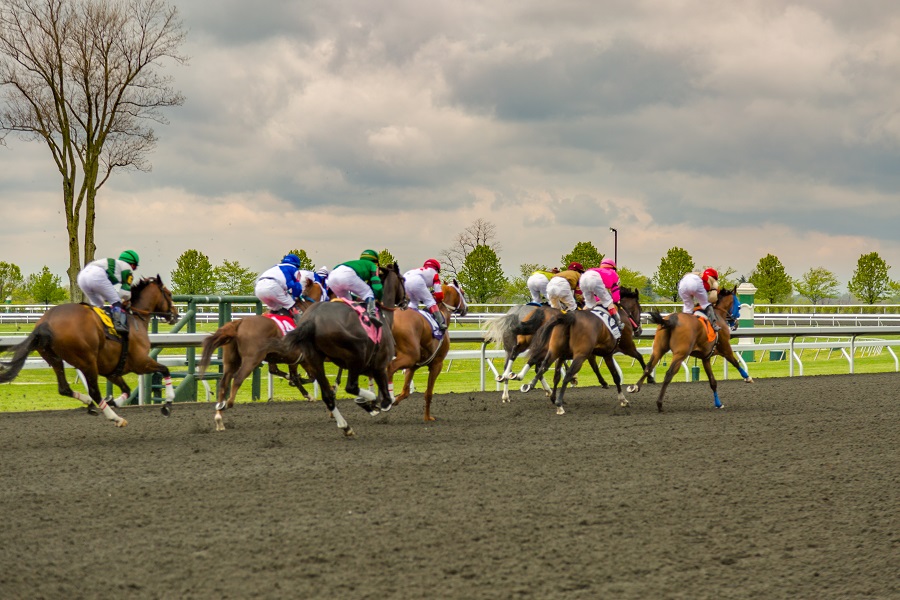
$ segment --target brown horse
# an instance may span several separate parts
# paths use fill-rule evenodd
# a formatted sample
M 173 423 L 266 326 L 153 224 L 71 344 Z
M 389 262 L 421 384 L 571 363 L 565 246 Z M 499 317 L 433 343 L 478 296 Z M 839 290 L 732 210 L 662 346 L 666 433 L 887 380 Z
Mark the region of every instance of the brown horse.
M 708 340 L 705 319 L 692 314 L 676 313 L 663 317 L 656 311 L 651 311 L 650 320 L 659 325 L 654 337 L 652 353 L 641 377 L 637 383 L 629 388 L 630 393 L 639 391 L 641 383 L 647 378 L 666 352 L 672 351 L 673 357 L 662 384 L 657 401 L 658 411 L 663 412 L 663 400 L 667 387 L 685 359 L 689 356 L 700 358 L 713 392 L 715 408 L 723 407 L 717 393 L 717 383 L 713 373 L 710 360 L 713 355 L 717 354 L 722 356 L 739 371 L 745 382 L 752 383 L 752 379 L 736 359 L 730 343 L 730 329 L 723 325 L 713 341 Z M 719 323 L 723 324 L 729 320 L 736 297 L 734 289 L 719 290 L 715 308 Z
M 316 303 L 304 313 L 297 327 L 283 338 L 272 343 L 288 354 L 302 354 L 301 364 L 319 385 L 327 408 L 346 437 L 355 434 L 336 406 L 336 392 L 326 376 L 324 365 L 327 359 L 348 372 L 345 390 L 356 397 L 357 404 L 373 416 L 391 409 L 393 403 L 388 390 L 387 368 L 394 356 L 395 345 L 391 330 L 394 312 L 407 299 L 402 277 L 396 263 L 380 268 L 383 290 L 381 302 L 383 326 L 379 328 L 381 339 L 377 343 L 372 340 L 361 322 L 360 315 L 348 304 L 338 301 Z M 378 395 L 359 386 L 359 378 L 364 375 L 374 379 L 378 389 Z M 375 403 L 380 398 L 380 405 Z
M 636 359 L 643 365 L 644 361 L 634 342 L 635 333 L 640 331 L 641 308 L 638 291 L 622 287 L 619 307 L 623 324 L 621 334 L 617 339 L 602 319 L 591 311 L 579 310 L 562 313 L 542 327 L 532 342 L 535 357 L 543 356 L 535 374 L 541 375 L 555 362 L 554 382 L 550 398 L 557 408 L 557 414 L 565 414 L 564 397 L 567 386 L 573 381 L 585 360 L 589 361 L 595 356 L 602 357 L 613 378 L 617 391 L 620 406 L 629 406 L 622 391 L 620 371 L 613 362 L 613 354 L 620 352 Z M 571 364 L 566 368 L 561 389 L 559 385 L 563 368 L 563 360 L 571 359 Z
M 149 356 L 150 344 L 148 333 L 148 321 L 151 316 L 161 316 L 171 325 L 178 321 L 178 312 L 173 302 L 171 292 L 163 285 L 158 274 L 155 278 L 143 279 L 132 288 L 128 335 L 123 357 L 123 339 L 108 339 L 104 325 L 91 307 L 84 304 L 71 303 L 52 307 L 40 318 L 31 334 L 21 343 L 9 349 L 12 359 L 0 366 L 0 383 L 10 382 L 17 376 L 30 353 L 36 350 L 53 369 L 57 377 L 59 394 L 80 400 L 91 410 L 97 408 L 119 427 L 127 426 L 127 421 L 117 415 L 110 405 L 127 402 L 131 390 L 123 378 L 123 374 L 134 373 L 140 374 L 161 373 L 166 387 L 166 402 L 162 409 L 163 415 L 170 415 L 174 394 L 169 369 Z M 83 373 L 89 396 L 73 391 L 66 377 L 63 363 L 68 363 Z M 122 393 L 115 403 L 110 399 L 103 399 L 97 380 L 101 374 L 119 388 Z
M 512 366 L 519 355 L 530 349 L 533 336 L 549 318 L 558 315 L 560 311 L 545 305 L 526 304 L 512 307 L 505 315 L 492 320 L 486 331 L 486 340 L 500 344 L 506 354 L 504 370 L 496 379 L 502 386 L 501 402 L 510 402 L 509 390 L 509 380 L 522 380 L 534 364 L 538 364 L 543 354 L 536 358 L 530 357 L 523 369 L 518 372 L 512 371 Z M 523 384 L 520 389 L 523 392 L 528 392 L 540 381 L 549 395 L 550 387 L 541 376 L 537 376 L 529 383 Z M 595 360 L 591 356 L 589 360 L 601 386 L 605 389 L 607 384 L 600 373 Z
M 234 406 L 236 396 L 243 382 L 263 361 L 267 361 L 269 373 L 286 379 L 301 392 L 304 398 L 311 399 L 310 395 L 302 385 L 304 381 L 298 372 L 297 365 L 300 359 L 299 352 L 283 356 L 270 346 L 271 341 L 283 337 L 284 333 L 277 323 L 270 318 L 261 314 L 228 322 L 204 340 L 199 365 L 198 378 L 203 379 L 214 352 L 219 348 L 223 349 L 222 359 L 223 367 L 221 380 L 218 386 L 215 421 L 217 431 L 225 430 L 222 411 Z M 295 307 L 302 312 L 322 299 L 322 288 L 307 278 L 304 287 L 306 294 L 296 301 Z M 286 364 L 289 372 L 285 373 L 278 368 L 278 364 Z
M 394 400 L 394 405 L 398 404 L 409 396 L 412 379 L 416 370 L 424 366 L 428 367 L 428 378 L 424 396 L 425 402 L 424 421 L 434 421 L 430 410 L 434 386 L 437 378 L 441 372 L 444 360 L 450 348 L 450 334 L 448 329 L 439 339 L 434 337 L 430 320 L 413 307 L 394 312 L 392 331 L 395 342 L 395 356 L 388 368 L 389 389 L 393 389 L 393 377 L 398 370 L 405 369 L 402 392 Z M 451 284 L 442 284 L 443 301 L 438 305 L 446 323 L 450 322 L 451 312 L 465 317 L 468 310 L 464 295 L 458 282 L 454 279 Z

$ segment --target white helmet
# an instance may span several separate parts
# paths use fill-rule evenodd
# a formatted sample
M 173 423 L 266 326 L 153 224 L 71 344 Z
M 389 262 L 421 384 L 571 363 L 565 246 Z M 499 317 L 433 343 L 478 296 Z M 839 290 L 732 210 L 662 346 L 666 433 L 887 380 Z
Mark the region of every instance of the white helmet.
M 323 277 L 327 277 L 329 275 L 330 271 L 327 266 L 320 266 L 316 271 L 317 274 Z

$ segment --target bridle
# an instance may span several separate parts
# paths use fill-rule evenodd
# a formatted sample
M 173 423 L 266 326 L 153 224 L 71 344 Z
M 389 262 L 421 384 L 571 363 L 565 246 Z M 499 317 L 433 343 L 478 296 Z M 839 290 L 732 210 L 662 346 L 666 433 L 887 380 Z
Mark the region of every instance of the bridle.
M 147 322 L 152 317 L 162 317 L 169 323 L 174 323 L 177 318 L 177 312 L 174 307 L 174 303 L 170 296 L 166 292 L 165 288 L 160 285 L 157 280 L 153 279 L 154 283 L 159 287 L 160 291 L 167 300 L 167 311 L 155 311 L 138 309 L 133 306 L 129 310 L 135 317 Z
M 466 305 L 464 294 L 458 285 L 458 284 L 454 279 L 453 283 L 446 285 L 455 289 L 458 295 L 459 301 L 456 306 L 452 306 L 443 301 L 440 303 L 452 313 L 460 312 Z

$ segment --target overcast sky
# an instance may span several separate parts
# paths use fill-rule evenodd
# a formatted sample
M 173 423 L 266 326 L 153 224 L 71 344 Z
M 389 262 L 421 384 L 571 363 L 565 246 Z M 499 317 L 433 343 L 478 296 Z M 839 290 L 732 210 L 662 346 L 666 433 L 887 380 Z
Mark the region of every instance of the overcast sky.
M 332 265 L 357 256 L 362 248 L 389 249 L 406 270 L 439 253 L 478 217 L 496 224 L 502 268 L 514 276 L 522 263 L 555 264 L 580 241 L 589 241 L 611 257 L 616 227 L 619 263 L 650 276 L 670 247 L 686 248 L 699 266 L 731 267 L 747 276 L 766 253 L 777 255 L 794 278 L 819 265 L 836 273 L 844 290 L 861 254 L 877 251 L 900 277 L 900 3 L 890 0 L 624 1 L 520 0 L 515 2 L 350 0 L 342 2 L 183 0 L 176 3 L 187 31 L 188 66 L 166 63 L 163 70 L 186 97 L 185 105 L 165 111 L 170 124 L 155 127 L 159 140 L 151 173 L 119 173 L 102 189 L 98 200 L 97 253 L 106 257 L 130 246 L 142 255 L 141 272 L 168 276 L 183 250 L 200 249 L 216 266 L 227 258 L 255 271 L 266 269 L 292 247 L 304 248 L 317 264 Z M 68 258 L 59 178 L 45 145 L 10 138 L 0 153 L 0 197 L 6 210 L 0 224 L 0 260 L 17 263 L 26 274 L 47 265 L 64 279 Z

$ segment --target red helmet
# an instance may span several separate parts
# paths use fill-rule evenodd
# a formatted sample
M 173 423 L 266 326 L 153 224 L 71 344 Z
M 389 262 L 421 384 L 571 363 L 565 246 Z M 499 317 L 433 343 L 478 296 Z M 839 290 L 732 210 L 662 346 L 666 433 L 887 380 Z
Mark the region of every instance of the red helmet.
M 580 273 L 583 273 L 585 269 L 584 268 L 582 264 L 578 262 L 570 262 L 567 268 L 569 270 L 576 271 Z
M 429 259 L 424 262 L 423 268 L 431 268 L 440 273 L 441 268 L 440 263 L 435 259 Z
M 711 277 L 714 279 L 718 280 L 719 276 L 717 271 L 712 268 L 707 268 L 703 273 L 701 278 L 705 281 Z

